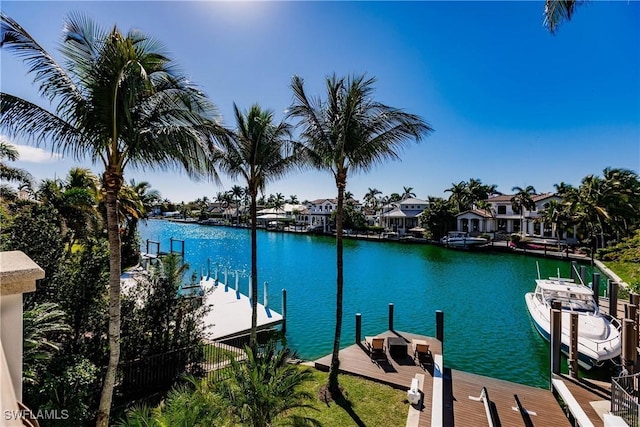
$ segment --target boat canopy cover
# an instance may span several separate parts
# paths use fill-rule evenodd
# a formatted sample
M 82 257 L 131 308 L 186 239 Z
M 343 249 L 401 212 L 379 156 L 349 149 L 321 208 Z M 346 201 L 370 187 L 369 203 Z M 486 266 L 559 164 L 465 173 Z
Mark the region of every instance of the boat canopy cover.
M 576 294 L 593 295 L 593 291 L 589 288 L 585 286 L 576 284 L 569 281 L 560 281 L 553 279 L 539 279 L 535 281 L 539 287 L 543 290 L 547 291 L 564 292 L 570 292 Z

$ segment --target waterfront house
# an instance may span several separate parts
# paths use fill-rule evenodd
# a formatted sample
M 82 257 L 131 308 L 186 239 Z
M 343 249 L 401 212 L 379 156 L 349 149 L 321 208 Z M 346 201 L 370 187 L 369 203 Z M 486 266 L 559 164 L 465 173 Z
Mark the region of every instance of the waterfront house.
M 476 208 L 460 213 L 456 217 L 457 231 L 462 231 L 474 234 L 508 235 L 514 233 L 520 233 L 528 236 L 540 238 L 555 238 L 555 233 L 551 224 L 542 221 L 543 211 L 548 208 L 550 200 L 561 202 L 563 198 L 550 192 L 531 196 L 535 206 L 532 210 L 524 209 L 521 213 L 514 210 L 512 204 L 513 195 L 496 195 L 486 199 L 486 209 L 480 209 Z M 570 243 L 576 243 L 576 228 L 572 227 L 567 230 L 563 230 L 560 238 Z
M 312 227 L 322 227 L 323 234 L 331 231 L 331 215 L 337 208 L 337 199 L 333 198 L 326 198 L 324 199 L 316 199 L 309 202 L 301 209 L 297 215 L 298 222 L 306 224 Z M 345 205 L 348 203 L 354 206 L 355 210 L 359 211 L 363 208 L 359 201 L 353 199 L 345 200 Z
M 294 222 L 298 221 L 299 214 L 305 210 L 307 206 L 300 204 L 292 204 L 286 203 L 280 208 L 268 208 L 262 209 L 257 212 L 257 217 L 258 223 L 264 225 L 264 226 L 273 225 L 278 222 Z
M 400 236 L 407 234 L 409 229 L 419 226 L 419 218 L 422 213 L 428 206 L 428 202 L 424 200 L 413 197 L 409 197 L 396 202 L 383 206 L 379 214 L 378 223 L 388 231 L 395 232 Z

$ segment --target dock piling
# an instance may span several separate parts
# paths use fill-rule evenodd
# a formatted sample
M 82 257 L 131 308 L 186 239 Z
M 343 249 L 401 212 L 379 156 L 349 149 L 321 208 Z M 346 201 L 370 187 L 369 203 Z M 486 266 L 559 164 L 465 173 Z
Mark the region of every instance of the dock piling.
M 388 329 L 392 331 L 394 330 L 394 305 L 393 303 L 389 303 L 388 312 Z
M 442 348 L 442 352 L 444 355 L 444 315 L 443 311 L 439 310 L 436 310 L 436 338 L 441 342 Z
M 263 285 L 263 304 L 265 308 L 268 307 L 268 283 L 266 280 Z
M 358 344 L 361 342 L 361 324 L 362 320 L 361 317 L 361 313 L 356 313 L 355 318 L 355 343 Z
M 575 261 L 571 261 L 570 277 L 573 281 L 574 280 L 576 279 L 575 275 L 577 267 L 577 262 Z
M 608 279 L 608 283 L 609 305 L 609 315 L 614 318 L 618 318 L 617 311 L 617 307 L 618 287 L 618 283 Z
M 622 365 L 630 374 L 634 373 L 635 357 L 637 343 L 634 342 L 637 340 L 634 328 L 634 320 L 627 318 L 623 319 L 622 340 Z
M 582 265 L 581 267 L 580 265 L 580 278 L 582 283 L 585 284 L 586 284 L 586 266 Z
M 287 297 L 287 292 L 285 288 L 283 288 L 282 291 L 282 326 L 281 330 L 284 335 L 286 332 L 286 317 Z
M 578 378 L 578 313 L 571 313 L 570 318 L 570 339 L 569 358 L 568 362 L 569 366 L 569 372 L 570 376 L 574 378 Z
M 600 274 L 598 273 L 593 273 L 592 276 L 592 287 L 596 304 L 597 305 L 599 305 L 599 301 L 600 281 Z
M 560 374 L 561 370 L 561 339 L 562 333 L 561 318 L 562 310 L 555 308 L 551 308 L 551 344 L 550 348 L 551 354 L 551 368 L 552 374 Z

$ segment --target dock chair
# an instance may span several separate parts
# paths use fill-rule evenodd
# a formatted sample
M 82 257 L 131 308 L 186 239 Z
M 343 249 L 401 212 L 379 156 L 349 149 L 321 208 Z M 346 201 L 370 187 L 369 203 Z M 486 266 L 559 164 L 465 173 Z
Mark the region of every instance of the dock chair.
M 382 337 L 367 337 L 366 340 L 370 358 L 372 361 L 379 360 L 386 360 L 387 358 L 386 354 L 385 339 Z
M 413 354 L 414 360 L 417 360 L 421 364 L 426 363 L 432 357 L 431 352 L 429 349 L 429 345 L 425 341 L 419 340 L 412 340 Z

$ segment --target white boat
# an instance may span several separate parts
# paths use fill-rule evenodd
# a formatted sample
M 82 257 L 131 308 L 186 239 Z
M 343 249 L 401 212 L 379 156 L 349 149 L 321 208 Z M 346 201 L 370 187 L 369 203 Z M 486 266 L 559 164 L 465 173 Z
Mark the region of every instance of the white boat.
M 525 293 L 526 304 L 536 329 L 545 340 L 550 341 L 551 320 L 550 322 L 552 302 L 560 301 L 562 309 L 561 327 L 562 325 L 561 351 L 568 356 L 570 340 L 569 330 L 570 326 L 570 316 L 573 312 L 578 314 L 578 364 L 587 370 L 597 366 L 601 366 L 605 361 L 618 357 L 621 353 L 621 338 L 619 322 L 600 313 L 594 298 L 593 290 L 582 283 L 576 283 L 573 279 L 561 278 L 558 270 L 558 277 L 552 277 L 548 279 L 541 279 L 538 270 L 538 275 L 535 292 Z
M 474 237 L 470 236 L 467 232 L 454 231 L 450 231 L 447 236 L 446 236 L 441 239 L 441 243 L 447 246 L 452 247 L 462 247 L 464 248 L 486 244 L 488 241 L 487 239 L 480 237 Z

